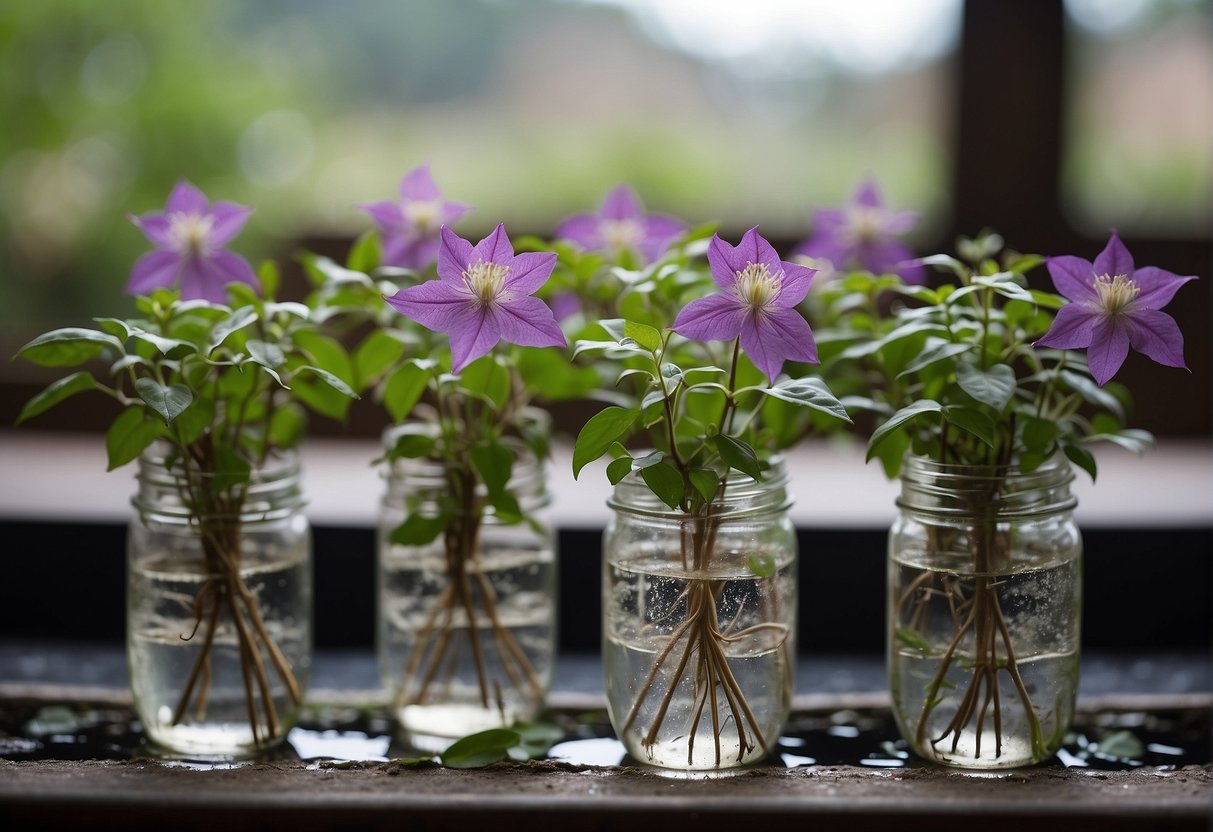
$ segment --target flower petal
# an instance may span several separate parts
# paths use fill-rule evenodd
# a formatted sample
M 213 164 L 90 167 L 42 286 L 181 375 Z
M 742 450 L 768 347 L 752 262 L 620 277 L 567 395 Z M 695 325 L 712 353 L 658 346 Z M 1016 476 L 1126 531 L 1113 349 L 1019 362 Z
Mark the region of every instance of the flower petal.
M 672 328 L 677 333 L 687 338 L 701 341 L 718 340 L 730 340 L 738 336 L 748 308 L 731 294 L 716 294 L 707 297 L 694 300 L 680 311 Z
M 407 223 L 401 203 L 397 201 L 381 201 L 379 202 L 357 204 L 357 208 L 368 213 L 376 224 L 385 232 L 400 234 L 406 227 Z
M 433 331 L 450 332 L 463 320 L 462 314 L 465 309 L 478 305 L 470 292 L 459 290 L 449 283 L 439 280 L 433 280 L 403 289 L 385 300 L 402 314 Z
M 1121 275 L 1132 277 L 1134 273 L 1134 265 L 1132 257 L 1118 236 L 1117 232 L 1113 231 L 1106 247 L 1095 259 L 1093 266 L 1094 275 L 1107 275 L 1112 276 Z
M 183 259 L 180 275 L 181 295 L 182 300 L 202 299 L 212 303 L 222 303 L 227 299 L 222 272 L 215 268 L 209 259 L 195 256 Z
M 897 273 L 897 265 L 913 258 L 914 254 L 910 248 L 895 240 L 870 241 L 863 245 L 858 246 L 854 253 L 861 267 L 876 275 L 880 275 Z
M 597 214 L 582 213 L 571 216 L 560 223 L 556 228 L 554 234 L 556 238 L 570 240 L 584 249 L 593 250 L 602 246 L 602 240 L 599 230 L 600 218 Z
M 440 198 L 441 194 L 433 180 L 429 170 L 429 164 L 426 163 L 410 171 L 403 177 L 400 187 L 400 194 L 403 199 L 413 201 L 432 201 Z
M 1097 300 L 1098 295 L 1094 287 L 1095 268 L 1088 260 L 1075 256 L 1066 255 L 1046 258 L 1046 265 L 1057 291 L 1071 301 L 1078 302 Z
M 474 257 L 474 250 L 470 242 L 460 237 L 444 225 L 440 230 L 441 241 L 438 249 L 437 270 L 440 279 L 445 283 L 461 286 L 465 286 L 462 275 L 471 264 Z
M 546 252 L 527 252 L 514 257 L 504 282 L 503 290 L 530 295 L 543 285 L 550 276 L 557 260 L 557 254 Z
M 422 271 L 437 260 L 439 253 L 439 240 L 433 237 L 428 236 L 417 238 L 401 238 L 403 243 L 400 252 L 401 267 L 417 271 Z
M 169 234 L 170 222 L 167 215 L 161 212 L 151 212 L 140 215 L 129 215 L 130 221 L 155 245 L 166 248 L 172 247 L 173 241 Z
M 232 252 L 224 250 L 215 252 L 208 258 L 207 268 L 214 279 L 223 286 L 231 282 L 241 282 L 260 290 L 260 284 L 249 262 L 243 257 Z
M 566 346 L 567 342 L 559 325 L 556 321 L 553 312 L 544 302 L 537 298 L 527 296 L 515 298 L 509 301 L 495 304 L 490 311 L 499 329 L 501 339 L 517 345 L 541 347 L 546 346 Z
M 1089 347 L 1093 339 L 1095 326 L 1102 316 L 1082 303 L 1069 303 L 1059 309 L 1053 322 L 1046 334 L 1035 342 L 1033 346 L 1041 346 L 1059 349 L 1076 349 Z
M 840 242 L 836 236 L 830 233 L 818 232 L 799 245 L 790 253 L 794 256 L 803 256 L 819 260 L 826 260 L 833 264 L 836 269 L 845 269 L 850 261 L 854 250 L 853 246 L 846 245 Z
M 1122 365 L 1128 353 L 1130 342 L 1129 329 L 1115 316 L 1104 316 L 1095 323 L 1092 334 L 1092 340 L 1087 353 L 1088 365 L 1097 383 L 1102 387 L 1111 378 Z
M 791 358 L 806 361 L 817 361 L 816 345 L 807 322 L 797 313 L 789 309 L 782 309 L 747 315 L 741 327 L 740 340 L 742 348 L 758 369 L 772 382 L 779 374 L 786 359 Z
M 902 278 L 903 282 L 909 285 L 925 285 L 927 282 L 927 274 L 926 269 L 918 258 L 909 258 L 896 263 L 893 268 L 896 273 Z
M 643 229 L 643 237 L 639 244 L 639 248 L 649 262 L 660 259 L 672 242 L 685 232 L 687 225 L 677 218 L 663 215 L 650 214 L 644 218 Z
M 631 187 L 621 184 L 612 189 L 604 200 L 601 217 L 609 220 L 632 219 L 636 218 L 642 214 L 643 209 L 635 192 Z
M 171 287 L 175 282 L 183 261 L 180 255 L 171 251 L 156 250 L 141 256 L 135 263 L 125 290 L 128 294 L 146 294 L 154 288 Z
M 802 301 L 807 294 L 813 279 L 817 273 L 817 269 L 807 267 L 793 262 L 783 261 L 780 265 L 783 272 L 783 277 L 779 294 L 772 302 L 774 306 L 785 308 L 794 307 Z
M 449 331 L 452 357 L 452 372 L 460 372 L 466 365 L 488 353 L 501 338 L 499 317 L 490 313 L 489 308 L 476 304 L 468 304 L 457 312 L 454 318 L 452 327 Z
M 471 211 L 475 210 L 473 206 L 462 203 L 450 201 L 443 202 L 442 213 L 442 223 L 448 225 L 452 224 Z
M 900 235 L 908 232 L 918 225 L 920 218 L 917 212 L 908 210 L 888 212 L 884 221 L 882 230 L 884 234 L 895 235 Z
M 1183 337 L 1175 320 L 1168 314 L 1155 310 L 1144 309 L 1133 312 L 1128 318 L 1128 328 L 1132 348 L 1163 365 L 1187 369 L 1183 356 Z
M 165 213 L 182 213 L 203 215 L 207 213 L 208 201 L 203 193 L 184 178 L 177 182 L 166 203 Z
M 1144 267 L 1134 271 L 1133 280 L 1140 289 L 1140 293 L 1135 300 L 1135 305 L 1150 310 L 1157 310 L 1167 305 L 1181 286 L 1190 281 L 1198 279 L 1194 276 L 1180 276 L 1157 267 Z
M 210 211 L 214 221 L 208 236 L 208 241 L 212 247 L 223 247 L 238 234 L 253 211 L 253 208 L 230 202 L 217 202 Z
M 473 250 L 469 263 L 480 261 L 509 265 L 510 261 L 514 254 L 512 245 L 504 229 L 504 225 L 499 223 L 497 227 L 478 243 Z
M 859 205 L 878 208 L 883 206 L 884 202 L 878 185 L 874 179 L 868 178 L 863 181 L 858 187 L 852 199 L 853 203 Z
M 707 255 L 713 279 L 720 288 L 727 291 L 732 290 L 736 282 L 736 275 L 740 268 L 734 268 L 734 250 L 732 246 L 720 238 L 718 234 L 714 234 L 708 246 Z

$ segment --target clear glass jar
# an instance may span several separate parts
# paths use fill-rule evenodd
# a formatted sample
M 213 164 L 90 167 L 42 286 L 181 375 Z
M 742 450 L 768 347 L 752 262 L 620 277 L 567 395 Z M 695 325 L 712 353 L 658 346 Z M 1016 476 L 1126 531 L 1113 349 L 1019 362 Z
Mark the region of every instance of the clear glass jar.
M 790 505 L 784 468 L 776 462 L 760 483 L 734 472 L 710 512 L 695 516 L 669 510 L 634 471 L 618 483 L 609 504 L 614 511 L 604 538 L 603 611 L 603 656 L 608 707 L 612 724 L 632 759 L 664 768 L 691 771 L 723 770 L 757 762 L 769 755 L 787 719 L 793 692 L 797 603 L 797 540 L 787 512 Z
M 388 468 L 378 530 L 376 642 L 379 672 L 393 704 L 393 712 L 411 745 L 421 750 L 438 751 L 466 734 L 532 720 L 540 712 L 551 684 L 557 642 L 556 613 L 557 558 L 543 463 L 523 442 L 503 439 L 516 456 L 506 489 L 515 497 L 524 520 L 499 518 L 473 479 L 470 466 L 449 467 L 431 459 L 397 459 Z M 457 514 L 430 542 L 404 545 L 392 538 L 410 517 L 436 518 L 443 510 Z M 452 494 L 475 493 L 473 511 L 462 511 Z M 385 433 L 386 447 L 394 447 L 399 427 Z
M 1010 467 L 947 465 L 917 457 L 907 457 L 901 475 L 900 513 L 889 536 L 888 663 L 894 714 L 904 738 L 921 757 L 944 764 L 983 769 L 1015 767 L 1039 762 L 1057 751 L 1072 721 L 1079 674 L 1081 571 L 1081 537 L 1071 515 L 1077 500 L 1069 493 L 1073 474 L 1068 461 L 1059 455 L 1029 473 Z
M 232 487 L 215 474 L 184 474 L 179 463 L 169 468 L 162 452 L 149 452 L 140 457 L 134 517 L 128 530 L 127 656 L 135 709 L 153 745 L 170 754 L 206 758 L 243 756 L 280 743 L 297 718 L 309 674 L 312 649 L 312 585 L 310 528 L 304 516 L 298 459 L 290 452 L 252 471 L 246 487 Z

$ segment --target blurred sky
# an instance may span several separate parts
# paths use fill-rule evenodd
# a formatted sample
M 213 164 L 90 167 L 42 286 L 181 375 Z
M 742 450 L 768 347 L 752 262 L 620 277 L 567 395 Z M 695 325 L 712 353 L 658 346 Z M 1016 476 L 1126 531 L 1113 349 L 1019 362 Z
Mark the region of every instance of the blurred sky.
M 793 241 L 808 234 L 811 209 L 842 201 L 865 175 L 877 176 L 893 202 L 924 214 L 917 240 L 932 240 L 948 223 L 955 49 L 962 7 L 960 0 L 556 0 L 214 0 L 204 3 L 44 1 L 6 4 L 0 14 L 0 267 L 0 321 L 28 330 L 126 309 L 119 291 L 144 242 L 124 214 L 157 209 L 177 177 L 188 177 L 214 197 L 247 202 L 258 210 L 236 247 L 248 255 L 280 254 L 301 237 L 356 234 L 369 224 L 352 204 L 391 197 L 403 172 L 425 161 L 448 196 L 479 207 L 459 228 L 472 235 L 504 220 L 513 233 L 545 233 L 567 213 L 594 207 L 613 183 L 631 181 L 652 208 L 738 230 L 758 222 L 769 235 Z M 1174 237 L 1208 234 L 1213 123 L 1213 40 L 1208 3 L 1197 0 L 1066 0 L 1072 38 L 1064 199 L 1076 227 L 1101 230 L 1111 225 Z

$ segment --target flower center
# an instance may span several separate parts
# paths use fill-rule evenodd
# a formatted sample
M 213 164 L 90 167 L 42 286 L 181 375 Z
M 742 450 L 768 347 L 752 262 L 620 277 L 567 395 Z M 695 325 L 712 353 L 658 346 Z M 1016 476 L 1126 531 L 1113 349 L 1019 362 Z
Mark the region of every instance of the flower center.
M 443 214 L 443 202 L 437 199 L 431 200 L 405 201 L 403 208 L 406 219 L 417 231 L 423 235 L 434 232 L 440 227 Z
M 859 205 L 851 207 L 848 213 L 848 230 L 855 243 L 868 243 L 877 239 L 881 234 L 884 223 L 884 210 L 868 206 Z
M 634 219 L 604 219 L 600 221 L 599 229 L 605 247 L 611 250 L 620 251 L 634 249 L 643 237 L 643 230 L 639 222 Z
M 736 279 L 734 290 L 739 299 L 747 305 L 756 308 L 762 308 L 770 304 L 779 294 L 782 283 L 782 271 L 772 274 L 765 264 L 748 262 L 742 271 L 736 272 Z
M 1140 289 L 1135 282 L 1126 275 L 1120 275 L 1110 276 L 1106 274 L 1095 277 L 1094 286 L 1099 297 L 1099 303 L 1106 312 L 1111 315 L 1117 314 L 1139 295 Z
M 214 216 L 179 212 L 169 215 L 169 234 L 177 251 L 182 254 L 191 255 L 202 255 L 209 249 L 209 239 L 214 223 Z
M 500 294 L 510 267 L 491 262 L 479 261 L 462 273 L 462 278 L 469 289 L 479 300 L 481 304 L 488 307 Z

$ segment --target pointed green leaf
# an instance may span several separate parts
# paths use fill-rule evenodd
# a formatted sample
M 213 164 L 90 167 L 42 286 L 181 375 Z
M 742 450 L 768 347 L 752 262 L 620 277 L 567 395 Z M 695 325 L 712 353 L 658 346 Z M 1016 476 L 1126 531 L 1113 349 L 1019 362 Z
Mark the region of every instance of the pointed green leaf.
M 275 369 L 286 363 L 285 355 L 279 345 L 259 340 L 251 339 L 246 342 L 245 347 L 252 361 L 268 369 Z
M 378 234 L 374 231 L 367 231 L 360 236 L 351 247 L 347 257 L 346 265 L 349 270 L 370 274 L 381 263 L 381 249 Z
M 876 455 L 875 450 L 887 437 L 903 425 L 926 413 L 940 413 L 943 408 L 941 404 L 933 400 L 923 400 L 915 402 L 897 411 L 887 420 L 876 428 L 869 441 L 866 459 L 870 461 Z
M 310 330 L 301 330 L 293 334 L 294 345 L 302 350 L 309 359 L 308 366 L 316 367 L 341 380 L 352 393 L 355 380 L 353 365 L 348 354 L 342 345 L 332 337 Z
M 575 479 L 586 464 L 600 457 L 615 442 L 625 437 L 629 432 L 638 415 L 638 411 L 615 406 L 611 406 L 600 411 L 588 420 L 579 433 L 575 443 L 572 465 Z
M 977 437 L 988 446 L 993 447 L 996 440 L 996 427 L 992 418 L 985 413 L 975 408 L 956 405 L 950 405 L 944 408 L 943 415 L 948 422 Z
M 624 336 L 630 338 L 646 350 L 650 352 L 655 352 L 660 349 L 662 341 L 660 332 L 655 328 L 645 324 L 627 321 L 624 326 Z
M 800 406 L 816 410 L 847 422 L 851 420 L 844 406 L 831 392 L 825 382 L 818 378 L 809 376 L 796 379 L 785 379 L 772 386 L 744 388 L 738 392 L 757 390 L 769 396 Z
M 449 768 L 464 769 L 483 767 L 506 758 L 510 749 L 520 743 L 521 737 L 517 732 L 509 729 L 498 728 L 484 731 L 461 738 L 446 749 L 440 756 L 442 763 Z
M 150 378 L 144 377 L 136 380 L 134 386 L 140 398 L 163 418 L 166 424 L 170 424 L 193 403 L 194 393 L 185 385 L 179 384 L 164 386 Z
M 113 470 L 133 460 L 161 434 L 160 422 L 144 418 L 144 407 L 132 406 L 123 411 L 115 420 L 107 431 L 106 444 L 108 463 L 107 470 Z
M 940 339 L 936 344 L 925 349 L 916 359 L 912 361 L 899 373 L 898 378 L 903 378 L 919 371 L 938 362 L 955 357 L 971 350 L 975 345 L 971 343 L 954 343 Z M 932 343 L 929 339 L 928 344 Z
M 123 343 L 109 333 L 80 328 L 64 328 L 45 333 L 32 340 L 20 349 L 17 355 L 42 366 L 53 367 L 75 366 L 100 355 L 109 348 L 119 353 L 123 352 Z
M 78 393 L 99 388 L 91 373 L 80 371 L 54 382 L 30 399 L 22 409 L 15 423 L 19 424 L 30 418 L 38 415 L 66 399 Z
M 746 561 L 748 570 L 757 577 L 768 578 L 775 576 L 777 564 L 774 557 L 769 554 L 761 553 L 763 554 L 752 554 L 748 555 Z
M 607 467 L 607 473 L 608 479 L 612 485 L 618 484 L 632 469 L 633 460 L 629 455 L 612 460 Z
M 957 381 L 963 391 L 974 399 L 990 406 L 999 411 L 1003 409 L 1013 396 L 1016 386 L 1016 378 L 1013 369 L 1007 365 L 997 364 L 984 371 L 971 364 L 961 362 L 956 369 Z
M 410 514 L 404 522 L 390 533 L 389 538 L 391 543 L 403 546 L 422 546 L 433 542 L 447 527 L 449 520 L 444 516 L 432 517 L 419 514 Z
M 1066 442 L 1063 446 L 1064 453 L 1071 462 L 1080 467 L 1089 474 L 1093 483 L 1096 479 L 1097 471 L 1097 464 L 1093 455 L 1086 449 L 1078 445 Z
M 384 404 L 395 422 L 400 422 L 408 416 L 424 391 L 432 373 L 431 368 L 415 361 L 411 361 L 403 364 L 390 375 L 384 390 Z
M 715 497 L 719 486 L 720 478 L 714 470 L 703 468 L 695 468 L 690 471 L 688 476 L 692 485 L 705 502 L 711 502 Z
M 504 493 L 511 474 L 514 459 L 510 451 L 500 444 L 494 442 L 490 444 L 473 446 L 469 452 L 473 465 L 484 483 L 491 500 Z
M 358 389 L 364 391 L 403 356 L 405 349 L 404 343 L 381 329 L 376 329 L 361 343 L 355 351 L 353 359 L 356 380 Z
M 257 311 L 252 307 L 243 307 L 234 311 L 231 316 L 221 321 L 213 327 L 208 354 L 212 352 L 224 342 L 229 335 L 252 324 L 258 317 Z
M 660 500 L 672 509 L 678 510 L 685 495 L 685 485 L 681 474 L 676 467 L 665 459 L 656 464 L 649 465 L 640 469 L 641 475 L 647 485 Z
M 762 468 L 755 450 L 747 443 L 725 434 L 718 434 L 712 439 L 722 459 L 728 466 L 748 475 L 758 482 L 762 480 Z
M 345 396 L 351 399 L 359 399 L 360 397 L 347 383 L 332 373 L 318 367 L 307 365 L 299 367 L 295 372 L 295 376 L 305 372 L 315 375 L 330 387 Z
M 251 470 L 251 466 L 247 459 L 233 448 L 225 443 L 216 444 L 214 476 L 211 481 L 211 490 L 216 493 L 221 493 L 237 485 L 248 482 Z

